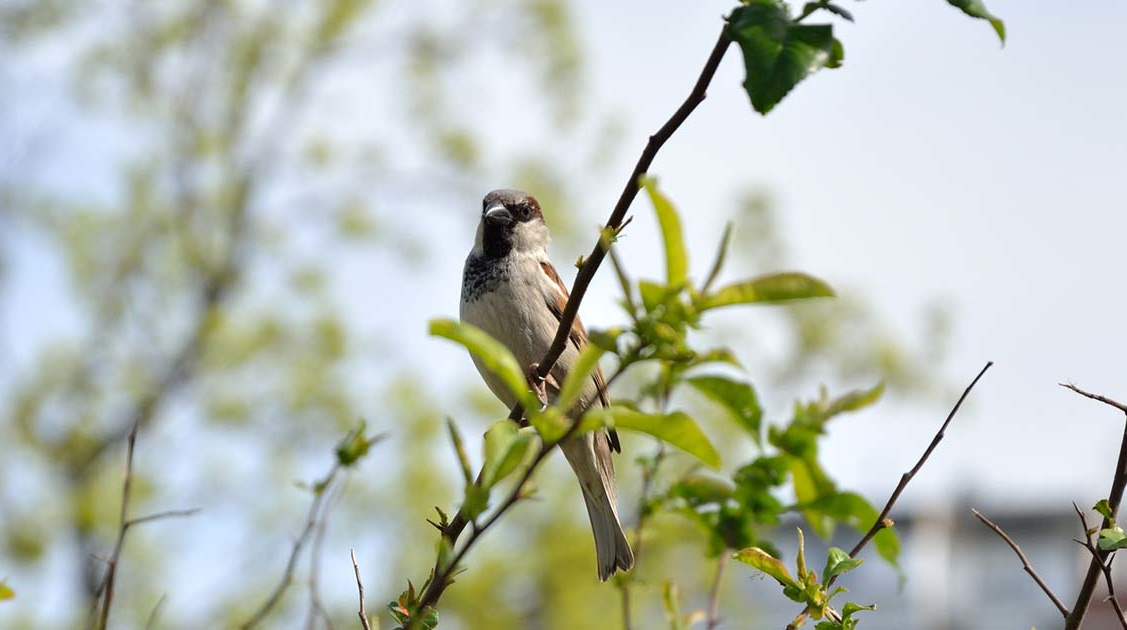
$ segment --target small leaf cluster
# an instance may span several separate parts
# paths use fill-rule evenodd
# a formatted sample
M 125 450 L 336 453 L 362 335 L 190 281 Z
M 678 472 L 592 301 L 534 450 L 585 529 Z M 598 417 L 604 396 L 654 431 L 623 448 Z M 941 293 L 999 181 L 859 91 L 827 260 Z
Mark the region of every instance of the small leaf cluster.
M 860 494 L 840 490 L 818 460 L 818 440 L 825 435 L 827 422 L 839 414 L 860 409 L 876 402 L 883 390 L 882 385 L 829 399 L 824 392 L 817 400 L 796 403 L 793 417 L 785 426 L 771 426 L 767 431 L 766 445 L 762 444 L 762 414 L 752 385 L 723 377 L 689 378 L 686 382 L 720 405 L 761 447 L 760 455 L 736 469 L 729 479 L 694 471 L 672 483 L 667 492 L 654 498 L 651 509 L 668 511 L 684 515 L 700 525 L 708 533 L 710 551 L 714 556 L 726 550 L 757 546 L 778 554 L 773 544 L 762 537 L 761 530 L 777 526 L 783 513 L 799 511 L 817 534 L 824 539 L 831 538 L 838 523 L 858 531 L 864 531 L 876 521 L 879 512 Z M 899 550 L 899 541 L 894 529 L 883 529 L 873 541 L 881 556 L 895 566 Z M 797 501 L 789 505 L 777 497 L 791 486 Z
M 818 573 L 806 566 L 803 531 L 798 529 L 798 549 L 796 561 L 797 578 L 792 576 L 784 563 L 772 554 L 759 547 L 752 547 L 735 552 L 733 558 L 760 571 L 776 580 L 783 588 L 783 594 L 792 601 L 807 606 L 808 613 L 815 621 L 827 616 L 828 620 L 817 624 L 816 630 L 853 630 L 858 621 L 851 616 L 861 610 L 873 610 L 874 606 L 862 606 L 848 602 L 839 614 L 830 607 L 831 601 L 838 595 L 848 591 L 841 586 L 828 591 L 831 582 L 839 576 L 860 566 L 864 560 L 850 557 L 845 551 L 832 547 L 828 550 L 826 562 L 819 581 Z
M 1093 509 L 1105 518 L 1109 526 L 1099 530 L 1098 541 L 1099 548 L 1103 551 L 1115 551 L 1127 547 L 1127 533 L 1125 533 L 1123 528 L 1116 523 L 1113 512 L 1107 499 L 1102 499 L 1095 504 Z M 1087 532 L 1089 535 L 1094 532 Z
M 349 431 L 337 445 L 336 450 L 337 461 L 343 467 L 350 467 L 367 455 L 372 445 L 383 439 L 384 435 L 380 434 L 369 436 L 365 434 L 367 421 L 361 420 L 356 427 Z
M 401 594 L 398 599 L 388 603 L 387 608 L 393 620 L 398 624 L 397 630 L 404 629 L 409 627 L 420 628 L 424 630 L 434 630 L 438 625 L 438 612 L 432 607 L 427 607 L 420 609 L 418 595 L 413 585 L 409 581 L 408 589 Z

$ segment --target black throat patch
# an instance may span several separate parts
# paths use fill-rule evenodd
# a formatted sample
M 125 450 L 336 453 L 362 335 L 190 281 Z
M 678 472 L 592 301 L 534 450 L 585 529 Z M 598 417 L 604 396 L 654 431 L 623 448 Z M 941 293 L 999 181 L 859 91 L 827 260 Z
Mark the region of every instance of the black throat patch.
M 494 224 L 487 222 L 483 225 L 482 240 L 483 252 L 485 257 L 500 259 L 506 257 L 512 249 L 512 241 L 514 228 L 514 224 Z
M 508 257 L 493 257 L 486 254 L 468 256 L 464 267 L 461 299 L 462 303 L 471 303 L 479 299 L 486 294 L 492 292 L 503 282 L 509 282 L 512 271 L 512 263 Z

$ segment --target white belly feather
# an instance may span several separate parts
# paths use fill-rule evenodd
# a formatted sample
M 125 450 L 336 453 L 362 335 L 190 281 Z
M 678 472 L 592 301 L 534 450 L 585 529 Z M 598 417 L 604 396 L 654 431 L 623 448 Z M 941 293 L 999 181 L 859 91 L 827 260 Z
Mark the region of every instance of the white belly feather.
M 510 256 L 511 271 L 507 279 L 501 282 L 492 290 L 470 301 L 462 301 L 460 311 L 462 321 L 476 326 L 506 346 L 525 370 L 533 363 L 541 360 L 549 348 L 558 328 L 559 322 L 547 306 L 550 292 L 555 290 L 541 269 L 539 259 L 532 255 L 513 252 Z M 506 406 L 512 406 L 516 401 L 502 381 L 489 371 L 477 357 L 473 357 L 475 365 L 490 389 Z M 578 355 L 573 346 L 569 344 L 551 372 L 559 383 Z

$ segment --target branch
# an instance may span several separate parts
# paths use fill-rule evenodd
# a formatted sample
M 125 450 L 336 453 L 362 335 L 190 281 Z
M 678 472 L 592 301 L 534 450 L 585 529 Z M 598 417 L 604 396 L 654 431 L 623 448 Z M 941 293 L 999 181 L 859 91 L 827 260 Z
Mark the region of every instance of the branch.
M 370 623 L 366 611 L 364 593 L 364 589 L 355 555 L 354 550 L 350 549 L 350 553 L 354 570 L 359 596 L 359 608 L 358 615 L 360 619 L 363 630 L 371 630 Z
M 718 559 L 717 567 L 713 582 L 710 590 L 708 612 L 706 627 L 707 630 L 713 630 L 718 627 L 720 622 L 719 615 L 719 599 L 723 575 L 728 559 L 731 554 L 731 549 L 724 549 Z
M 132 526 L 166 518 L 190 516 L 198 512 L 199 508 L 163 512 L 133 519 L 128 518 L 133 474 L 133 461 L 137 436 L 140 428 L 139 418 L 132 426 L 127 437 L 126 467 L 122 488 L 122 497 L 118 535 L 110 558 L 106 560 L 107 568 L 104 579 L 94 594 L 95 605 L 100 595 L 102 600 L 100 612 L 95 627 L 99 630 L 107 630 L 109 614 L 113 599 L 116 575 L 126 536 Z M 157 614 L 155 608 L 153 614 Z
M 635 561 L 635 567 L 639 567 L 643 540 L 643 529 L 649 513 L 648 504 L 658 470 L 666 455 L 664 444 L 659 441 L 657 450 L 650 465 L 643 467 L 642 476 L 642 486 L 638 504 L 638 519 L 633 531 L 634 540 L 632 549 Z M 621 595 L 621 604 L 624 630 L 633 630 L 631 611 L 631 589 L 636 573 L 630 573 L 617 582 Z
M 655 134 L 651 135 L 622 192 L 605 226 L 604 231 L 614 231 L 620 228 L 630 206 L 640 188 L 640 178 L 645 175 L 660 149 L 705 98 L 707 89 L 730 42 L 725 21 L 715 45 L 692 90 L 686 99 L 670 118 Z M 591 253 L 586 259 L 579 271 L 570 292 L 570 297 L 562 314 L 556 335 L 548 351 L 539 363 L 538 374 L 542 379 L 547 377 L 569 342 L 569 336 L 581 302 L 607 251 L 607 246 L 600 235 Z M 509 418 L 518 421 L 524 413 L 518 403 L 510 410 Z
M 293 576 L 300 552 L 323 517 L 322 508 L 330 491 L 330 487 L 342 466 L 338 460 L 323 479 L 315 484 L 313 489 L 315 496 L 309 510 L 304 528 L 298 538 L 294 542 L 285 568 L 281 580 L 267 599 L 248 620 L 240 626 L 241 630 L 250 630 L 262 622 L 278 603 L 292 581 Z
M 1073 384 L 1060 383 L 1059 385 L 1090 399 L 1100 402 L 1113 407 L 1127 414 L 1127 405 L 1097 394 L 1091 393 L 1081 389 Z
M 1065 630 L 1078 630 L 1085 615 L 1108 553 L 1099 549 L 1091 561 L 1072 610 L 1065 621 Z M 1127 481 L 1127 423 L 1126 421 L 1116 467 L 1108 500 L 1112 518 L 1117 515 Z M 1064 387 L 1086 397 L 1111 406 L 1127 414 L 1127 406 L 1105 397 L 1087 392 L 1071 384 L 1060 384 Z M 1100 528 L 1103 529 L 1111 526 L 1109 519 L 1105 517 Z
M 898 484 L 874 523 L 861 539 L 849 553 L 850 557 L 856 557 L 865 546 L 882 530 L 893 526 L 894 522 L 888 516 L 903 491 L 927 461 L 935 449 L 945 436 L 945 432 L 966 398 L 993 363 L 991 360 L 980 371 L 960 396 L 931 442 L 913 468 L 903 474 Z M 793 630 L 801 624 L 810 610 L 808 605 L 787 627 L 788 630 Z M 827 592 L 839 576 L 835 576 L 826 582 L 825 587 Z
M 920 470 L 945 436 L 945 432 L 966 398 L 987 370 L 993 365 L 992 361 L 986 364 L 965 390 L 949 413 L 944 422 L 921 457 L 912 469 L 903 474 L 898 484 L 872 527 L 850 552 L 850 557 L 855 557 L 881 529 L 891 526 L 892 522 L 888 517 L 895 503 L 908 484 Z M 827 585 L 832 584 L 833 579 Z
M 343 486 L 338 484 L 331 489 L 325 488 L 325 494 L 332 494 L 326 499 L 322 514 L 315 529 L 310 556 L 309 593 L 310 607 L 307 615 L 306 630 L 315 630 L 317 617 L 321 617 L 327 630 L 335 630 L 331 617 L 325 609 L 320 596 L 319 586 L 320 562 L 332 504 L 341 493 Z
M 1109 594 L 1109 599 L 1117 615 L 1121 628 L 1127 630 L 1127 620 L 1115 594 L 1114 583 L 1111 570 L 1111 565 L 1115 555 L 1113 554 L 1104 562 L 1100 559 L 1101 569 L 1104 575 Z M 1090 528 L 1084 514 L 1074 501 L 1073 506 L 1080 520 L 1085 536 L 1085 541 L 1075 541 L 1088 549 L 1094 559 L 1100 558 L 1098 549 L 1092 541 L 1092 534 L 1095 530 Z
M 1025 571 L 1037 584 L 1053 603 L 1064 618 L 1068 617 L 1069 611 L 1061 601 L 1033 568 L 1025 555 L 1016 542 L 1004 531 L 997 525 L 991 521 L 976 509 L 972 508 L 972 514 L 986 526 L 992 530 L 1006 542 L 1019 558 Z

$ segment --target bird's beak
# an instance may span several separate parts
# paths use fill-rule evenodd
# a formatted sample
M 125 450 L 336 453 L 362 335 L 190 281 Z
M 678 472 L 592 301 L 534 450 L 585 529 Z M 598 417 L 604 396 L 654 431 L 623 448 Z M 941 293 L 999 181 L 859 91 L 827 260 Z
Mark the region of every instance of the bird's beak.
M 506 225 L 510 224 L 514 221 L 512 215 L 506 207 L 500 202 L 494 202 L 486 208 L 483 218 L 486 222 L 491 224 Z

